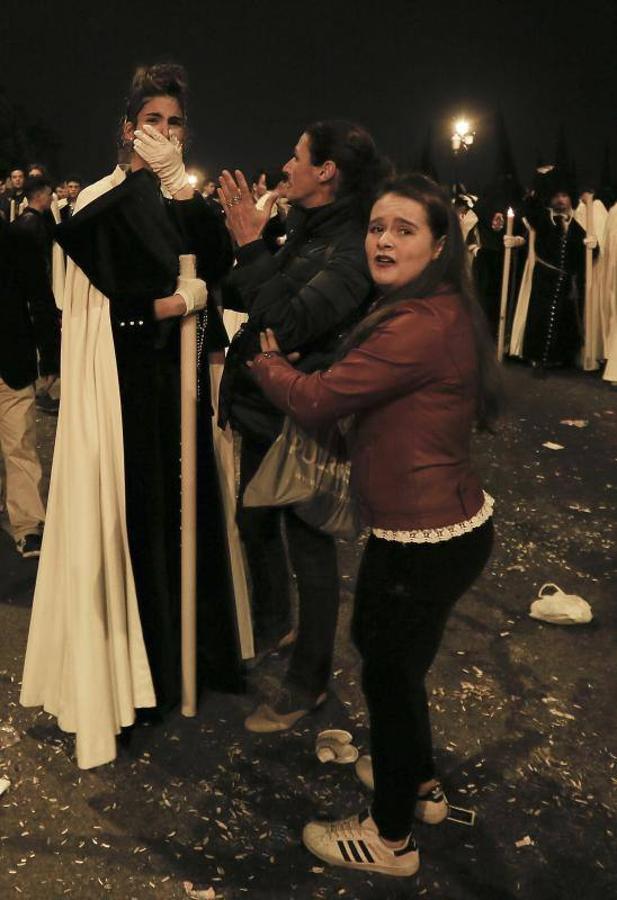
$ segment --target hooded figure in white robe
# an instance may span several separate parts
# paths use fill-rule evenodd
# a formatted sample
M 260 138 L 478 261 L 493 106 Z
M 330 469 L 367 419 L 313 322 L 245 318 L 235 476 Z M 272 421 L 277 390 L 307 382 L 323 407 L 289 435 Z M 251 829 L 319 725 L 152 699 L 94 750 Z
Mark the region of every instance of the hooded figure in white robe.
M 598 272 L 598 289 L 601 293 L 602 299 L 602 305 L 605 310 L 607 336 L 605 346 L 606 365 L 603 374 L 604 379 L 617 385 L 617 202 L 609 209 L 604 234 L 604 244 Z
M 592 263 L 591 276 L 591 284 L 585 298 L 584 342 L 581 354 L 581 366 L 586 371 L 599 370 L 601 361 L 606 358 L 605 345 L 608 339 L 608 312 L 603 291 L 601 286 L 606 222 L 608 214 L 603 202 L 597 198 L 592 200 L 592 223 L 587 222 L 587 204 L 583 198 L 574 212 L 574 217 L 584 230 L 588 237 L 596 237 L 598 244 L 598 251 Z

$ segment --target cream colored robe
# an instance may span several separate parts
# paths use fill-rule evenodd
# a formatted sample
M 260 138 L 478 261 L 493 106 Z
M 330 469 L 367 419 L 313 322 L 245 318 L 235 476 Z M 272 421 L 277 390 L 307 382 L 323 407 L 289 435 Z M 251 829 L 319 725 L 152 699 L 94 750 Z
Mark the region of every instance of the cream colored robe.
M 617 384 L 617 203 L 610 208 L 605 229 L 602 263 L 598 278 L 603 297 L 603 305 L 606 309 L 607 327 L 607 339 L 605 345 L 606 365 L 603 375 L 604 379 Z
M 592 279 L 590 293 L 585 297 L 590 301 L 591 309 L 585 308 L 585 341 L 581 353 L 581 367 L 586 371 L 597 370 L 600 366 L 600 361 L 606 358 L 605 344 L 608 338 L 608 331 L 607 312 L 605 308 L 604 293 L 601 287 L 602 278 L 601 273 L 606 223 L 608 215 L 603 203 L 596 199 L 593 203 L 593 233 L 598 239 L 599 252 L 592 265 Z M 581 201 L 574 213 L 575 218 L 581 226 L 587 233 L 587 205 Z
M 57 307 L 62 310 L 62 305 L 64 293 L 65 267 L 64 254 L 62 248 L 58 245 L 56 241 L 53 241 L 52 248 L 52 288 Z M 56 195 L 53 193 L 52 198 L 51 211 L 56 225 L 61 223 L 60 207 Z
M 536 256 L 535 255 L 535 232 L 526 219 L 522 219 L 528 232 L 528 253 L 521 280 L 513 320 L 509 351 L 508 355 L 522 357 L 525 331 L 531 293 L 531 289 Z
M 100 293 L 72 260 L 68 261 L 63 306 L 61 365 L 62 391 L 45 529 L 36 585 L 20 700 L 24 706 L 41 706 L 57 718 L 60 729 L 76 734 L 77 765 L 85 769 L 112 761 L 116 755 L 116 734 L 134 721 L 136 707 L 154 707 L 155 695 L 141 627 L 126 528 L 123 437 L 120 397 L 108 299 Z M 78 210 L 125 180 L 120 169 L 80 193 Z

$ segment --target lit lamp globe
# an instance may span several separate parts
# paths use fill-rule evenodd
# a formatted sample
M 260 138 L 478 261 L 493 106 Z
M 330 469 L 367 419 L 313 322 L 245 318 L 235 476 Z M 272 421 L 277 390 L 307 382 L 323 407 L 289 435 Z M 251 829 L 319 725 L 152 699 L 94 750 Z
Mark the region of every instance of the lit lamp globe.
M 454 128 L 456 134 L 462 138 L 470 131 L 469 123 L 466 119 L 462 118 L 457 120 L 456 120 Z
M 454 121 L 454 130 L 451 139 L 452 150 L 456 153 L 462 149 L 465 150 L 474 143 L 475 132 L 472 131 L 470 122 L 466 118 L 462 117 Z

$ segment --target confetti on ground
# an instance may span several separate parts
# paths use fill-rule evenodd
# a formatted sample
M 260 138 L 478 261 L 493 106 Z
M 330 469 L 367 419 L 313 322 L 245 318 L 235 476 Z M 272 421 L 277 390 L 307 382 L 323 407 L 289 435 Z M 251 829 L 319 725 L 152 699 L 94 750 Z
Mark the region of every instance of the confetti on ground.
M 616 680 L 617 572 L 614 567 L 617 417 L 603 411 L 609 397 L 599 381 L 571 373 L 538 384 L 525 369 L 505 366 L 512 403 L 496 439 L 479 436 L 473 441 L 478 468 L 497 501 L 499 538 L 483 575 L 457 605 L 427 680 L 437 765 L 450 801 L 461 808 L 474 809 L 498 840 L 486 840 L 488 832 L 457 825 L 459 854 L 441 853 L 429 834 L 423 836 L 424 866 L 408 891 L 423 899 L 479 896 L 478 871 L 486 897 L 613 897 L 617 767 L 609 686 Z M 186 881 L 197 900 L 292 900 L 360 900 L 393 898 L 398 886 L 366 873 L 347 873 L 310 858 L 300 841 L 303 825 L 311 819 L 338 819 L 365 806 L 368 798 L 351 767 L 322 766 L 315 756 L 316 736 L 327 729 L 347 729 L 362 753 L 370 752 L 368 717 L 361 691 L 359 659 L 348 636 L 361 543 L 337 542 L 344 584 L 330 703 L 290 732 L 272 737 L 249 736 L 242 725 L 268 675 L 279 684 L 290 656 L 273 655 L 249 673 L 250 691 L 246 696 L 205 692 L 194 720 L 173 712 L 160 725 L 137 725 L 114 764 L 84 773 L 75 768 L 73 737 L 59 732 L 55 720 L 41 710 L 20 707 L 19 693 L 31 598 L 23 573 L 28 568 L 6 535 L 4 556 L 0 542 L 0 572 L 15 572 L 0 608 L 0 724 L 11 726 L 23 739 L 0 754 L 0 775 L 12 783 L 0 800 L 0 896 L 187 900 Z M 586 596 L 599 622 L 576 633 L 527 618 L 531 597 L 548 576 Z M 547 432 L 569 440 L 568 453 L 540 453 Z M 588 429 L 562 431 L 561 418 L 588 417 Z M 589 865 L 562 865 L 574 849 Z
M 587 427 L 589 423 L 587 419 L 564 419 L 560 421 L 560 424 L 573 427 L 579 428 L 579 429 Z
M 554 442 L 549 441 L 542 443 L 542 446 L 548 449 L 553 450 L 562 450 L 566 448 L 562 445 Z
M 552 715 L 563 718 L 571 720 L 575 720 L 575 716 L 566 712 L 559 710 L 555 708 L 550 708 L 549 711 Z
M 195 888 L 193 882 L 186 881 L 182 883 L 186 896 L 192 900 L 215 900 L 216 896 L 215 890 L 210 886 L 203 888 Z
M 516 848 L 520 848 L 528 846 L 533 846 L 534 842 L 528 834 L 526 836 L 519 840 L 515 843 Z
M 13 726 L 6 724 L 2 724 L 0 727 L 0 750 L 8 749 L 18 743 L 21 739 L 20 735 Z

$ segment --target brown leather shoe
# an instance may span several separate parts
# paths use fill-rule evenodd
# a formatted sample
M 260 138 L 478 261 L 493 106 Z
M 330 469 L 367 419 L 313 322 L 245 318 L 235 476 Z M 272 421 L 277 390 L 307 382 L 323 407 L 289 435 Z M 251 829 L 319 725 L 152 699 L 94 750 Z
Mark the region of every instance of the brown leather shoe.
M 312 707 L 287 711 L 278 711 L 273 705 L 266 703 L 260 704 L 245 720 L 245 727 L 249 732 L 268 734 L 286 731 L 292 729 L 299 720 L 305 716 L 318 710 L 327 701 L 327 692 L 320 694 Z

